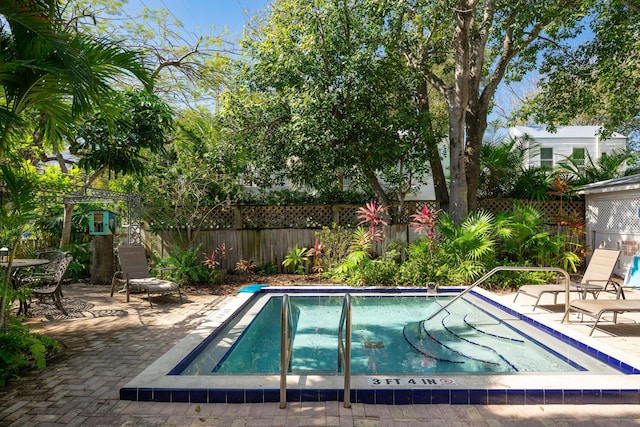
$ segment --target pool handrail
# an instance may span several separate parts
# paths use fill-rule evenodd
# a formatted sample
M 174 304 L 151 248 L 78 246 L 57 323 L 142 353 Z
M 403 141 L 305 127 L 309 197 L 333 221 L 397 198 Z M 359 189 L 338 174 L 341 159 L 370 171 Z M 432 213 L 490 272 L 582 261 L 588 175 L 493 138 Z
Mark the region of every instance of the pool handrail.
M 562 322 L 567 321 L 569 316 L 570 295 L 569 291 L 571 282 L 569 273 L 564 270 L 564 269 L 556 267 L 534 267 L 512 266 L 499 266 L 494 268 L 473 283 L 457 295 L 446 304 L 441 307 L 425 319 L 426 321 L 430 320 L 438 314 L 442 312 L 452 304 L 469 292 L 476 286 L 482 283 L 492 275 L 499 271 L 554 271 L 563 274 L 565 278 L 566 291 L 565 294 L 565 313 Z
M 286 392 L 287 373 L 289 369 L 291 358 L 293 339 L 293 326 L 290 311 L 291 313 L 289 298 L 288 294 L 284 294 L 282 298 L 281 319 L 281 342 L 280 373 L 280 409 L 284 409 L 287 407 Z
M 352 316 L 351 295 L 347 292 L 344 297 L 342 311 L 338 331 L 338 359 L 337 370 L 340 371 L 342 366 L 344 366 L 344 402 L 343 406 L 346 408 L 351 408 L 350 393 L 351 371 L 352 326 Z M 343 342 L 343 325 L 345 328 L 345 342 Z

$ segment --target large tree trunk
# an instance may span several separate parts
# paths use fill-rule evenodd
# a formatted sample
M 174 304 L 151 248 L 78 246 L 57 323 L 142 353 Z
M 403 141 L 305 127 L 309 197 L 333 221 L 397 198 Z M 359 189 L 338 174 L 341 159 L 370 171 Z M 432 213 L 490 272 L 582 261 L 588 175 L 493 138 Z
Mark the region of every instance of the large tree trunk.
M 64 206 L 63 225 L 60 244 L 60 247 L 63 247 L 69 244 L 72 228 L 72 219 L 74 204 L 67 203 Z
M 478 201 L 478 193 L 480 173 L 480 156 L 482 143 L 487 126 L 487 111 L 480 106 L 475 109 L 475 114 L 467 114 L 466 123 L 467 127 L 466 134 L 465 165 L 468 194 L 468 206 L 470 211 L 477 211 Z
M 462 111 L 462 106 L 457 105 L 453 99 L 449 107 L 449 125 L 450 165 L 450 188 L 449 213 L 452 219 L 456 224 L 460 224 L 464 219 L 468 212 L 467 186 L 465 169 L 464 148 L 464 115 Z M 454 93 L 451 98 L 455 97 Z
M 466 178 L 464 153 L 465 149 L 466 112 L 468 106 L 470 83 L 469 79 L 470 71 L 470 34 L 475 12 L 475 1 L 458 0 L 455 12 L 456 26 L 453 38 L 455 61 L 455 82 L 453 88 L 446 91 L 447 98 L 449 121 L 450 167 L 450 203 L 449 210 L 452 220 L 459 225 L 468 213 L 468 192 Z
M 368 168 L 363 168 L 365 175 L 368 179 L 378 199 L 382 206 L 390 206 L 390 202 L 375 173 Z
M 446 211 L 448 208 L 449 197 L 444 170 L 438 147 L 440 141 L 436 139 L 432 141 L 430 140 L 424 142 L 428 145 L 429 160 L 434 187 L 435 197 L 440 203 L 440 207 Z M 417 102 L 418 114 L 422 116 L 430 116 L 430 103 L 428 91 L 428 83 L 423 79 L 418 86 L 417 93 Z M 433 123 L 431 119 L 427 117 L 429 123 L 431 135 L 437 135 L 433 128 Z
M 112 233 L 108 235 L 99 235 L 93 236 L 93 253 L 91 269 L 91 284 L 110 284 L 114 274 L 113 247 L 114 237 Z

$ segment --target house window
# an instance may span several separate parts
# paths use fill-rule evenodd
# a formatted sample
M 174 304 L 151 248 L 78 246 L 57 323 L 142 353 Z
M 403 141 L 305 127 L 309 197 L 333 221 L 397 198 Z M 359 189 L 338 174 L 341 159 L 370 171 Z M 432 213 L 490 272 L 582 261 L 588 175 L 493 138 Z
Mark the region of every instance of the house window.
M 540 166 L 543 167 L 547 167 L 552 168 L 553 166 L 553 148 L 547 147 L 545 148 L 540 148 Z
M 584 170 L 585 166 L 585 149 L 583 148 L 573 148 L 572 157 L 574 163 L 579 170 Z

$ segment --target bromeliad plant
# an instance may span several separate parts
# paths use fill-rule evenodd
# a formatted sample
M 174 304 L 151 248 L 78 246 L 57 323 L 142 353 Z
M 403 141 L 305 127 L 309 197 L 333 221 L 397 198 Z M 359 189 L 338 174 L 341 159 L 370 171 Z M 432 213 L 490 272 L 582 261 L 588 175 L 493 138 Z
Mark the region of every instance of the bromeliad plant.
M 205 258 L 203 264 L 210 270 L 214 270 L 219 267 L 220 263 L 217 259 L 223 260 L 226 259 L 226 255 L 227 251 L 226 249 L 226 245 L 224 242 L 214 250 L 210 254 L 206 253 L 203 254 Z
M 422 209 L 415 214 L 411 215 L 411 218 L 414 220 L 410 223 L 410 227 L 413 228 L 416 233 L 421 234 L 427 234 L 427 237 L 432 240 L 435 236 L 435 232 L 434 230 L 437 223 L 437 217 L 441 210 L 434 212 L 430 212 L 426 204 Z
M 364 262 L 372 258 L 372 254 L 375 244 L 383 240 L 383 231 L 376 227 L 383 225 L 388 225 L 386 219 L 388 207 L 379 206 L 375 200 L 366 204 L 366 206 L 358 209 L 359 227 L 352 233 L 348 254 L 342 263 L 336 268 L 336 272 L 339 276 L 347 275 L 361 267 Z M 362 227 L 366 224 L 367 228 Z
M 323 244 L 316 238 L 314 246 L 307 251 L 306 256 L 313 258 L 312 272 L 316 273 L 323 273 L 323 268 L 321 262 L 325 255 Z
M 368 229 L 372 242 L 377 242 L 382 240 L 383 234 L 382 230 L 376 229 L 380 225 L 388 225 L 385 219 L 387 215 L 388 207 L 379 206 L 376 201 L 371 201 L 373 202 L 366 203 L 366 207 L 362 207 L 358 209 L 358 219 L 360 219 L 359 225 L 368 224 Z

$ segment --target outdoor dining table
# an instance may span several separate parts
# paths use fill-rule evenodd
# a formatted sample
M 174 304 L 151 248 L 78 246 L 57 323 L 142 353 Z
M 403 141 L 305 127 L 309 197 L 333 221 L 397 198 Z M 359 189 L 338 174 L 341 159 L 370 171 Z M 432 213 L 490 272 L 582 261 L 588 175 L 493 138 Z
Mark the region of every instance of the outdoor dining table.
M 15 258 L 11 264 L 12 274 L 12 285 L 16 290 L 19 286 L 19 282 L 18 278 L 20 270 L 24 268 L 41 266 L 49 263 L 51 261 L 47 259 L 33 258 Z M 25 315 L 27 311 L 27 305 L 26 301 L 20 300 L 20 304 L 18 314 L 20 314 L 24 311 Z M 0 266 L 7 268 L 10 263 L 2 261 L 4 262 L 0 262 Z
M 24 258 L 26 259 L 19 258 L 15 258 L 12 263 L 12 271 L 16 272 L 23 268 L 39 266 L 47 264 L 51 261 L 47 259 L 35 258 Z M 0 266 L 6 267 L 8 266 L 8 262 L 0 262 Z

